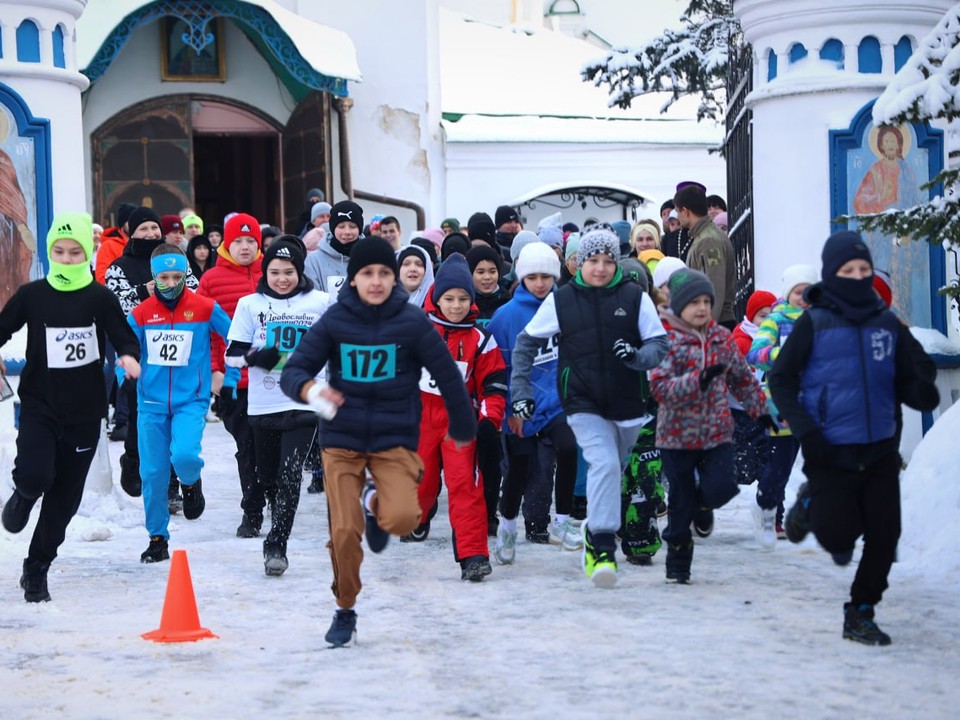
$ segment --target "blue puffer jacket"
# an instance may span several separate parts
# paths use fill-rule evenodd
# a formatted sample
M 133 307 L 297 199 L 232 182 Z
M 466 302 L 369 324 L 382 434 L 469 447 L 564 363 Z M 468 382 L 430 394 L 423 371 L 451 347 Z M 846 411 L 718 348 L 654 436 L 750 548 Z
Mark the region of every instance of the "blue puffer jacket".
M 531 375 L 531 384 L 534 392 L 535 412 L 533 417 L 523 423 L 523 435 L 530 438 L 548 425 L 552 420 L 563 412 L 557 388 L 558 345 L 555 337 L 548 340 L 542 340 L 534 360 Z M 533 317 L 542 303 L 520 283 L 515 290 L 513 298 L 495 312 L 487 328 L 493 335 L 502 353 L 507 367 L 508 381 L 512 367 L 511 356 L 517 337 Z M 507 416 L 511 415 L 509 395 L 507 405 Z
M 897 400 L 895 395 L 896 351 L 899 322 L 893 314 L 888 312 L 877 314 L 861 325 L 855 325 L 838 313 L 826 308 L 815 307 L 807 311 L 813 323 L 814 342 L 801 382 L 801 401 L 805 410 L 816 422 L 827 441 L 833 445 L 842 445 L 875 443 L 892 437 L 896 432 L 896 416 Z
M 344 394 L 345 400 L 333 420 L 320 422 L 322 446 L 368 453 L 401 447 L 417 451 L 421 410 L 419 386 L 422 368 L 426 367 L 438 385 L 447 407 L 450 437 L 466 443 L 476 436 L 476 417 L 461 374 L 442 338 L 422 311 L 407 302 L 408 294 L 398 284 L 384 303 L 375 306 L 362 303 L 354 287 L 345 284 L 338 299 L 310 329 L 287 361 L 280 378 L 281 389 L 290 397 L 298 400 L 302 386 L 314 378 L 324 366 L 328 366 L 331 386 Z

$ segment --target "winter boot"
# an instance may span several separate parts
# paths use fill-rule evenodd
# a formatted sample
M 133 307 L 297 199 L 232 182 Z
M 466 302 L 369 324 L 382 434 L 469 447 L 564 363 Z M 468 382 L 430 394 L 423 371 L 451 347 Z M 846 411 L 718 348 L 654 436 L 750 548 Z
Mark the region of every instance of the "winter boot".
M 254 538 L 259 536 L 263 518 L 260 514 L 255 515 L 251 513 L 245 513 L 239 526 L 236 531 L 237 538 Z
M 202 490 L 202 482 L 199 477 L 193 485 L 182 484 L 183 504 L 183 514 L 186 519 L 191 520 L 198 519 L 202 514 L 205 507 L 205 499 Z
M 700 508 L 695 514 L 691 529 L 698 537 L 705 538 L 709 537 L 712 533 L 714 529 L 714 513 L 712 509 L 708 508 Z
M 20 533 L 28 523 L 31 510 L 36 503 L 38 498 L 29 499 L 22 494 L 16 488 L 3 506 L 2 515 L 2 524 L 5 529 L 12 533 Z
M 785 523 L 786 536 L 791 543 L 799 543 L 803 541 L 809 532 L 809 509 L 811 500 L 808 483 L 803 483 L 798 489 L 796 500 L 794 504 L 786 514 Z
M 357 616 L 354 610 L 338 609 L 335 614 L 333 621 L 325 636 L 325 640 L 333 648 L 345 647 L 356 642 L 356 626 Z
M 645 554 L 641 554 L 637 555 L 627 555 L 626 559 L 629 564 L 639 566 L 652 566 L 652 556 Z
M 44 563 L 24 558 L 22 575 L 20 579 L 20 586 L 24 591 L 24 598 L 26 602 L 35 603 L 50 601 L 51 597 L 48 591 L 47 582 L 47 574 L 51 563 Z
M 831 558 L 835 564 L 842 567 L 849 565 L 853 558 L 854 553 L 853 549 L 841 552 L 831 553 Z
M 363 510 L 365 518 L 365 535 L 368 547 L 372 553 L 379 553 L 383 551 L 389 542 L 389 533 L 381 528 L 374 513 L 368 509 L 368 501 L 376 491 L 375 485 L 372 480 L 368 480 L 362 492 L 360 500 Z
M 461 579 L 465 581 L 468 580 L 472 582 L 481 582 L 484 578 L 492 573 L 492 568 L 487 557 L 480 555 L 464 558 L 460 563 L 462 570 Z
M 264 543 L 264 567 L 266 576 L 279 576 L 283 574 L 289 565 L 285 552 L 285 543 L 271 543 L 268 536 Z
M 844 604 L 844 615 L 843 638 L 869 645 L 876 645 L 883 646 L 890 645 L 892 641 L 889 635 L 880 630 L 874 621 L 874 609 L 873 605 L 863 604 L 856 606 L 849 602 Z
M 596 587 L 608 589 L 613 588 L 617 581 L 617 565 L 615 557 L 615 539 L 613 533 L 602 533 L 595 536 L 591 533 L 585 521 L 582 525 L 583 539 L 583 552 L 582 557 L 583 567 L 586 574 Z
M 694 550 L 694 544 L 692 540 L 685 544 L 668 544 L 666 562 L 666 581 L 669 583 L 686 584 L 690 583 L 692 559 Z
M 148 547 L 141 555 L 140 559 L 141 563 L 154 563 L 166 560 L 169 560 L 168 541 L 162 536 L 151 536 Z
M 119 457 L 120 471 L 120 484 L 122 489 L 131 497 L 140 497 L 142 493 L 142 481 L 139 472 L 139 463 L 131 459 L 124 453 Z

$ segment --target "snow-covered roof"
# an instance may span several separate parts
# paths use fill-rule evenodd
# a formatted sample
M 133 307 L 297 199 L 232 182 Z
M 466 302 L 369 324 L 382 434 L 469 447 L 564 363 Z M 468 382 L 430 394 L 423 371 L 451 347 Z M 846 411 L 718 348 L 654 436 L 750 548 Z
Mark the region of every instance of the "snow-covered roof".
M 441 107 L 445 118 L 460 116 L 522 116 L 556 118 L 588 118 L 609 120 L 648 120 L 644 123 L 624 123 L 632 128 L 599 133 L 608 142 L 611 134 L 624 141 L 637 142 L 656 125 L 663 125 L 655 142 L 702 142 L 714 144 L 722 140 L 722 129 L 711 123 L 703 123 L 696 129 L 697 98 L 682 98 L 664 115 L 659 112 L 667 98 L 667 94 L 653 94 L 636 97 L 628 110 L 608 107 L 606 91 L 581 80 L 580 70 L 584 63 L 603 54 L 597 47 L 559 32 L 543 29 L 500 27 L 474 21 L 462 13 L 440 9 Z M 508 135 L 528 133 L 527 127 L 519 123 L 499 125 Z M 448 139 L 462 141 L 468 132 L 454 133 L 454 124 L 447 123 Z M 474 132 L 494 133 L 497 125 L 476 123 Z M 554 122 L 553 129 L 561 135 L 572 130 Z M 577 140 L 589 142 L 594 138 L 580 136 Z M 531 139 L 541 139 L 539 129 Z M 504 140 L 508 138 L 490 136 L 490 140 Z
M 329 77 L 361 82 L 362 76 L 356 57 L 356 50 L 352 40 L 347 34 L 305 18 L 286 9 L 273 0 L 243 0 L 248 4 L 257 6 L 268 12 L 295 45 L 305 61 L 319 73 Z M 77 23 L 77 61 L 81 71 L 87 67 L 118 24 L 128 15 L 139 8 L 150 4 L 150 0 L 90 0 Z

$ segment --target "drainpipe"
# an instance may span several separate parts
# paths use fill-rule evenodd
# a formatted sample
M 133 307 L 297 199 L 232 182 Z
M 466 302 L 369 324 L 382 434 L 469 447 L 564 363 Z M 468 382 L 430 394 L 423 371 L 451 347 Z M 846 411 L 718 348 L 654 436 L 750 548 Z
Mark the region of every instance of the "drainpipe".
M 382 204 L 408 209 L 415 212 L 417 229 L 422 230 L 426 228 L 425 211 L 422 206 L 411 201 L 367 192 L 353 188 L 352 179 L 352 171 L 349 155 L 349 146 L 347 126 L 347 114 L 353 105 L 353 100 L 349 98 L 335 98 L 332 104 L 338 115 L 339 158 L 341 182 L 342 188 L 350 200 L 359 199 L 372 201 Z

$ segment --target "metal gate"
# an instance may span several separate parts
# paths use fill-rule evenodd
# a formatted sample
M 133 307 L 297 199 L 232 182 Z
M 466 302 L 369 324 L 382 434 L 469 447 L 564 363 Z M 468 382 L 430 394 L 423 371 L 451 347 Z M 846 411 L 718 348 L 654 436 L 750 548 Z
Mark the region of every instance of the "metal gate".
M 728 69 L 726 84 L 728 102 L 726 116 L 726 134 L 723 147 L 726 163 L 729 236 L 734 248 L 737 267 L 737 287 L 734 311 L 738 319 L 743 317 L 748 299 L 754 290 L 754 236 L 752 174 L 752 112 L 745 106 L 745 100 L 753 87 L 753 48 L 743 40 L 741 32 L 730 37 Z

